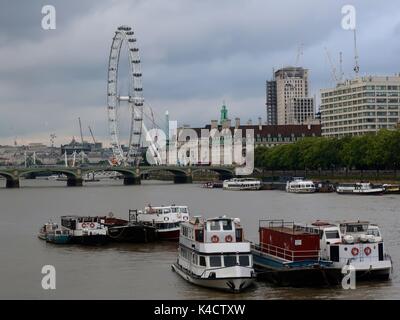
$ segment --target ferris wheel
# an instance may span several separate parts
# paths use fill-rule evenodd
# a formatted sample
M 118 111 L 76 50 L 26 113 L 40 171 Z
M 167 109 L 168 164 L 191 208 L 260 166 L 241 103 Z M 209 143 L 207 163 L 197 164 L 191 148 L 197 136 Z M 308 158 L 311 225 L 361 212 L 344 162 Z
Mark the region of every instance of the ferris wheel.
M 142 91 L 139 50 L 131 27 L 127 26 L 120 26 L 115 33 L 112 43 L 109 57 L 107 95 L 109 132 L 111 139 L 111 146 L 114 157 L 118 164 L 123 164 L 132 163 L 136 165 L 141 161 L 141 142 L 143 127 L 143 105 L 144 101 Z M 129 64 L 130 68 L 129 73 L 129 91 L 128 96 L 120 96 L 118 89 L 118 69 L 121 50 L 123 43 L 127 45 Z M 124 151 L 121 144 L 118 114 L 121 102 L 127 102 L 131 113 L 128 149 Z

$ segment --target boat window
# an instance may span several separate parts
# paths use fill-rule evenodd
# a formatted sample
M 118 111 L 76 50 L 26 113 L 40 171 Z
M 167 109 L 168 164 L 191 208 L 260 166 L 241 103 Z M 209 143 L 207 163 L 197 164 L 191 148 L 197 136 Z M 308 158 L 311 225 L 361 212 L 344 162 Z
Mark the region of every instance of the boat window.
M 200 256 L 199 262 L 200 266 L 206 266 L 206 260 L 204 256 Z
M 334 230 L 330 231 L 325 231 L 326 238 L 329 239 L 335 239 L 339 238 L 339 234 L 338 230 Z
M 183 207 L 184 208 L 180 208 L 181 213 L 187 213 L 187 208 Z
M 220 225 L 219 221 L 211 221 L 207 224 L 209 224 L 209 230 L 216 231 L 220 230 Z
M 224 256 L 224 263 L 225 267 L 229 267 L 237 265 L 236 259 L 236 255 L 228 255 Z
M 221 256 L 210 256 L 210 267 L 221 267 Z
M 172 209 L 171 207 L 171 212 L 173 213 L 177 213 L 178 212 L 178 208 L 173 207 Z
M 242 266 L 250 266 L 250 257 L 247 255 L 239 255 L 239 265 Z
M 243 232 L 241 228 L 236 228 L 236 242 L 241 242 L 242 240 L 243 233 L 241 232 Z
M 230 220 L 223 220 L 222 223 L 223 230 L 232 230 L 232 221 Z
M 349 232 L 357 233 L 358 232 L 363 232 L 367 229 L 366 226 L 359 224 L 357 225 L 347 225 L 346 231 Z
M 195 240 L 199 242 L 204 242 L 204 233 L 203 229 L 198 229 L 200 230 L 196 230 L 195 233 Z
M 368 229 L 367 231 L 367 235 L 372 235 L 378 237 L 380 236 L 379 230 L 377 229 Z

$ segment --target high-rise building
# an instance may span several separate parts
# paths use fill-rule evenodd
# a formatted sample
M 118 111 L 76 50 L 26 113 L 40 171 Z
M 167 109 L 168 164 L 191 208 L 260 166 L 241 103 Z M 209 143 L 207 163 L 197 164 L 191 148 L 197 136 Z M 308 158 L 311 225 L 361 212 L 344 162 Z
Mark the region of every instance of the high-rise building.
M 368 76 L 366 77 L 358 78 L 340 83 L 334 88 L 326 89 L 321 90 L 321 104 L 320 109 L 321 115 L 322 135 L 329 137 L 340 137 L 348 135 L 360 135 L 377 131 L 381 129 L 394 129 L 400 119 L 400 76 Z
M 276 82 L 275 80 L 271 80 L 266 82 L 266 109 L 267 117 L 266 124 L 269 125 L 276 125 L 277 123 L 277 99 Z
M 310 97 L 302 97 L 298 98 L 293 98 L 292 105 L 293 103 L 293 113 L 294 123 L 297 124 L 303 124 L 311 122 L 313 122 L 315 118 L 315 111 L 314 98 Z
M 286 67 L 276 71 L 275 76 L 277 96 L 277 122 L 279 125 L 292 124 L 301 124 L 302 119 L 310 118 L 310 114 L 302 115 L 302 107 L 304 100 L 301 104 L 298 99 L 303 98 L 313 99 L 308 97 L 309 92 L 308 79 L 308 70 L 301 67 Z M 314 109 L 314 101 L 312 104 Z M 297 107 L 301 107 L 300 108 L 296 110 Z

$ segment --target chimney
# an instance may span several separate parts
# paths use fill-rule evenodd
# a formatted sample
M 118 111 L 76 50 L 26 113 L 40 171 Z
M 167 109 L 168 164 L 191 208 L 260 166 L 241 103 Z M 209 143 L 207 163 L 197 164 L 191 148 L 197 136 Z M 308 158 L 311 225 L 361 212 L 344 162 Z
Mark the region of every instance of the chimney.
M 211 129 L 217 129 L 218 127 L 218 120 L 211 120 Z
M 235 118 L 235 127 L 237 130 L 240 126 L 240 118 L 236 117 L 238 118 Z
M 262 129 L 262 119 L 260 116 L 258 119 L 258 124 L 260 132 Z

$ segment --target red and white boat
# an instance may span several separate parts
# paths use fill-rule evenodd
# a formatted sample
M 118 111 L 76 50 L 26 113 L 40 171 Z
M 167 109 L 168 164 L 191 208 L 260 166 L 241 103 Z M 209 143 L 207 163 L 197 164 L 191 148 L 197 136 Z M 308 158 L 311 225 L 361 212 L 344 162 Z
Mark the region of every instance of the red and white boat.
M 136 221 L 144 224 L 153 226 L 156 228 L 157 234 L 158 239 L 163 240 L 179 240 L 180 224 L 189 220 L 189 210 L 187 206 L 178 206 L 174 205 L 168 206 L 159 206 L 155 207 L 148 205 L 150 206 L 145 207 L 144 211 L 138 211 L 134 210 L 135 217 Z

